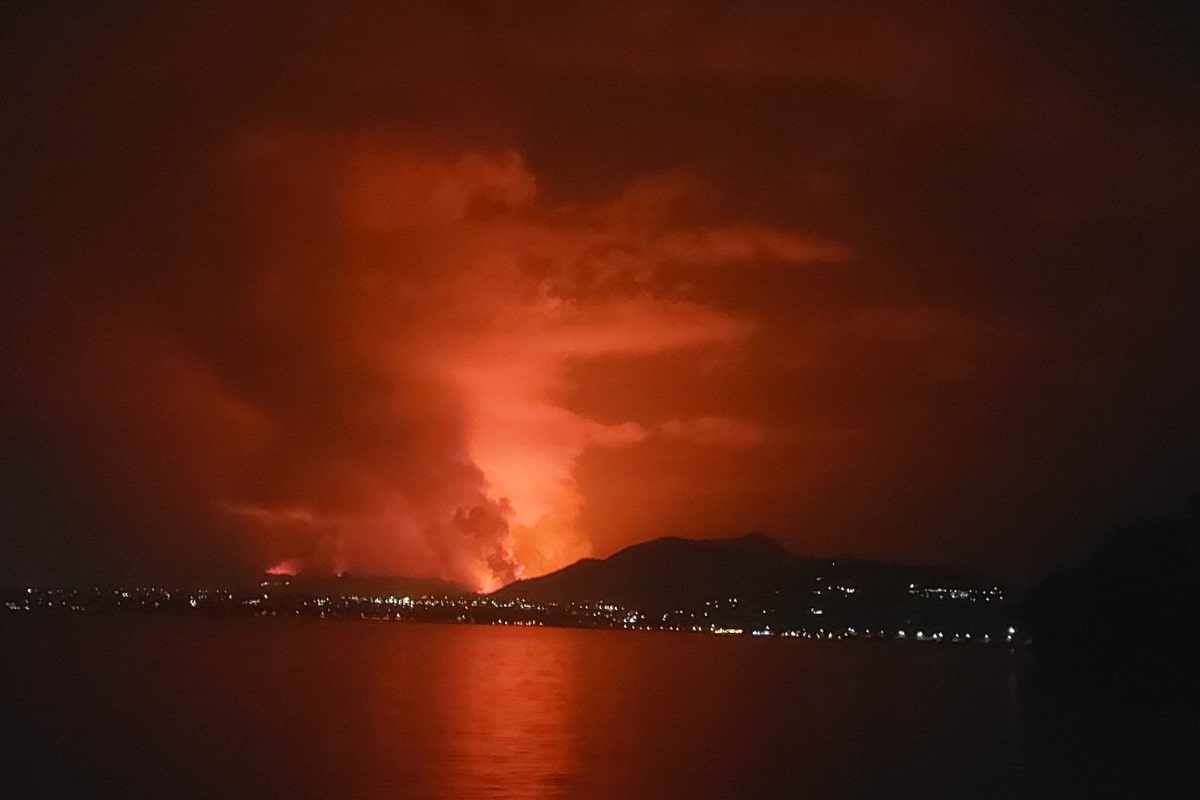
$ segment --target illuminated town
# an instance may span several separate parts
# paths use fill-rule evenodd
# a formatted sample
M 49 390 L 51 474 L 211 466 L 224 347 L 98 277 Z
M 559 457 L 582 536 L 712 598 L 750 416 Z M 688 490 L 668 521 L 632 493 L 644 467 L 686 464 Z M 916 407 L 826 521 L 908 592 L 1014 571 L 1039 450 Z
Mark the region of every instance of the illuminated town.
M 885 608 L 857 601 L 864 592 L 858 587 L 817 580 L 810 602 L 800 605 L 732 597 L 707 600 L 697 606 L 651 612 L 601 600 L 586 602 L 534 602 L 467 593 L 457 595 L 344 593 L 311 594 L 296 586 L 290 578 L 263 579 L 253 591 L 216 588 L 170 589 L 152 586 L 76 589 L 26 587 L 4 591 L 2 610 L 7 613 L 40 612 L 135 612 L 186 615 L 347 619 L 420 623 L 531 626 L 704 633 L 761 637 L 775 636 L 825 640 L 862 639 L 947 643 L 1023 643 L 1014 624 L 1011 606 L 1000 588 L 909 585 L 905 597 Z

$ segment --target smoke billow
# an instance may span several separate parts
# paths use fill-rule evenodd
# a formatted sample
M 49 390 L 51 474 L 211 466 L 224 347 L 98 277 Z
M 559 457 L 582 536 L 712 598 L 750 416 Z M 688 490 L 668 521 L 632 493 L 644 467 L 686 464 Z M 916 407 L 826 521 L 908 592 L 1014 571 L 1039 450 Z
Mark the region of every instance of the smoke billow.
M 660 535 L 710 536 L 765 529 L 798 550 L 1036 570 L 1132 513 L 1195 492 L 1197 292 L 1195 64 L 1177 59 L 1181 17 L 1114 11 L 1082 16 L 1030 9 L 912 13 L 902 27 L 858 4 L 608 4 L 602 9 L 294 0 L 283 13 L 272 5 L 7 3 L 0 7 L 0 92 L 5 100 L 0 191 L 0 582 L 313 570 L 443 576 L 481 589 Z
M 663 265 L 709 268 L 744 259 L 799 260 L 837 256 L 832 246 L 764 226 L 688 227 L 674 213 L 697 182 L 677 176 L 645 181 L 608 204 L 547 207 L 538 201 L 536 178 L 515 152 L 448 154 L 425 152 L 377 132 L 336 135 L 299 132 L 261 132 L 245 137 L 234 154 L 247 183 L 251 277 L 234 305 L 257 356 L 242 378 L 242 391 L 270 422 L 268 438 L 223 503 L 248 528 L 288 528 L 297 538 L 292 565 L 322 569 L 433 574 L 485 588 L 558 568 L 590 553 L 590 543 L 576 525 L 582 501 L 572 473 L 577 459 L 588 446 L 617 447 L 640 441 L 648 431 L 634 420 L 608 424 L 583 417 L 560 404 L 563 367 L 570 359 L 659 353 L 738 342 L 752 331 L 750 323 L 682 296 L 677 285 L 658 279 Z

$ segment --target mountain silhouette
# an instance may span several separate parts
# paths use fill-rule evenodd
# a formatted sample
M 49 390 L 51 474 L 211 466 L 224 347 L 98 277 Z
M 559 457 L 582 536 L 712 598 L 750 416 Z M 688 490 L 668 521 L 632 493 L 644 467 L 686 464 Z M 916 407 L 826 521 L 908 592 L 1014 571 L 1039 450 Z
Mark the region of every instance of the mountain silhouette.
M 945 570 L 857 560 L 830 560 L 794 555 L 765 535 L 757 533 L 731 538 L 701 540 L 667 537 L 632 545 L 605 559 L 586 559 L 547 575 L 510 584 L 490 596 L 503 600 L 520 598 L 535 603 L 579 603 L 604 601 L 653 612 L 692 607 L 711 599 L 737 598 L 747 604 L 810 606 L 814 587 L 841 582 L 852 583 L 877 599 L 904 597 L 911 581 L 949 580 L 953 577 Z
M 741 537 L 712 540 L 694 540 L 672 537 L 662 538 L 630 546 L 605 559 L 586 559 L 553 573 L 537 578 L 518 581 L 492 594 L 499 599 L 521 598 L 535 602 L 584 602 L 604 600 L 635 608 L 654 609 L 693 604 L 710 598 L 742 596 L 771 590 L 786 582 L 800 579 L 801 561 L 766 536 L 751 534 Z

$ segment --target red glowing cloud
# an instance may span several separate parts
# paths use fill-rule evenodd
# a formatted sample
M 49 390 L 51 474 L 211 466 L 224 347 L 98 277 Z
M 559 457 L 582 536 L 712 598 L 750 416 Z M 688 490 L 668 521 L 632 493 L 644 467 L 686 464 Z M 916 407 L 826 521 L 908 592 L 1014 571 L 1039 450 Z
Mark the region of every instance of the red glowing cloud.
M 400 428 L 424 443 L 423 455 L 402 435 L 392 442 L 341 453 L 320 440 L 340 410 L 318 395 L 302 400 L 299 418 L 276 414 L 276 463 L 224 506 L 250 526 L 289 527 L 304 541 L 322 541 L 321 553 L 297 553 L 297 564 L 354 571 L 431 573 L 489 590 L 508 581 L 557 569 L 591 553 L 589 538 L 577 525 L 583 498 L 574 477 L 575 462 L 588 447 L 622 447 L 641 441 L 649 430 L 637 418 L 608 422 L 589 418 L 563 405 L 564 367 L 597 357 L 642 357 L 705 348 L 735 348 L 756 330 L 753 322 L 691 298 L 681 274 L 758 262 L 794 263 L 844 258 L 844 249 L 815 238 L 746 221 L 722 225 L 689 223 L 686 205 L 709 190 L 693 178 L 676 174 L 643 180 L 615 200 L 593 205 L 541 203 L 535 176 L 514 151 L 437 156 L 377 134 L 358 136 L 262 133 L 247 138 L 239 154 L 252 178 L 259 253 L 249 306 L 256 326 L 293 328 L 297 323 L 329 362 L 318 369 L 360 376 L 370 393 L 350 396 L 355 412 L 369 411 L 358 433 L 367 438 Z M 748 444 L 758 440 L 751 424 L 708 418 L 666 425 L 664 435 Z M 281 464 L 298 456 L 313 459 L 299 481 L 289 480 Z M 337 468 L 337 477 L 310 481 Z
M 0 296 L 0 582 L 232 577 L 286 563 L 299 570 L 439 576 L 483 588 L 662 535 L 712 537 L 763 529 L 799 552 L 943 562 L 1032 576 L 1129 516 L 1153 512 L 1197 491 L 1197 376 L 1196 83 L 1182 15 L 1107 4 L 1086 16 L 1028 3 L 896 11 L 890 5 L 776 2 L 563 4 L 295 3 L 283 23 L 260 4 L 110 4 L 103 14 L 79 14 L 73 3 L 26 3 L 3 19 L 6 107 Z

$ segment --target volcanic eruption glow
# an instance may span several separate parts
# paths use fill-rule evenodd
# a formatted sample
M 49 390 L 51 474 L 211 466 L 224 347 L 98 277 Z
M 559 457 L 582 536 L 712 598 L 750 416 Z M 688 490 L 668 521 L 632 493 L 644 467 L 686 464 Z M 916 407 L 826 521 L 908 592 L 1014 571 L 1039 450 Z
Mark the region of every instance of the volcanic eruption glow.
M 6 87 L 0 320 L 0 583 L 239 580 L 272 565 L 277 571 L 440 578 L 485 589 L 665 535 L 704 539 L 762 530 L 796 552 L 954 564 L 1023 581 L 1089 550 L 1090 539 L 1134 516 L 1168 513 L 1200 485 L 1197 281 L 1197 111 L 1183 13 L 1105 6 L 1087 16 L 1034 4 L 956 4 L 894 16 L 855 4 L 637 2 L 597 4 L 295 2 L 284 16 L 261 3 L 110 3 L 90 14 L 73 3 L 5 3 L 1 31 Z
M 577 523 L 584 500 L 573 475 L 577 459 L 589 447 L 623 447 L 642 441 L 652 430 L 637 420 L 596 421 L 564 403 L 564 368 L 573 361 L 605 357 L 643 357 L 698 348 L 735 347 L 754 332 L 749 321 L 689 298 L 678 271 L 718 268 L 749 259 L 791 262 L 842 256 L 833 245 L 762 225 L 739 223 L 708 228 L 688 221 L 678 209 L 704 188 L 687 175 L 650 176 L 607 203 L 549 206 L 538 202 L 535 175 L 515 151 L 447 156 L 422 152 L 378 134 L 336 136 L 294 132 L 260 132 L 247 138 L 239 156 L 256 182 L 259 254 L 252 312 L 255 326 L 302 326 L 318 353 L 335 360 L 300 367 L 314 393 L 297 413 L 273 414 L 275 458 L 263 484 L 244 483 L 226 506 L 248 524 L 288 527 L 307 548 L 273 570 L 331 569 L 330 552 L 350 571 L 435 574 L 483 590 L 560 568 L 590 554 L 592 545 Z M 333 481 L 302 487 L 276 479 L 284 459 L 316 458 L 311 471 Z M 340 397 L 320 398 L 336 376 Z M 688 427 L 676 419 L 665 433 L 676 436 Z

